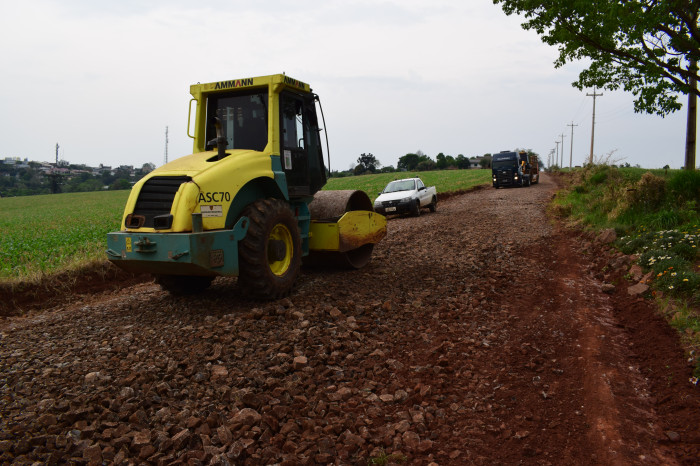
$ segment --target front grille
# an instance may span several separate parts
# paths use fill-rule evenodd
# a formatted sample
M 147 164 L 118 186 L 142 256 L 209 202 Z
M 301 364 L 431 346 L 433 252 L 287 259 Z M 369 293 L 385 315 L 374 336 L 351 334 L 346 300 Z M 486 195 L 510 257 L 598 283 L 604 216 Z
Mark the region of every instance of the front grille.
M 154 228 L 154 217 L 164 215 L 169 215 L 175 195 L 181 184 L 192 180 L 190 176 L 155 176 L 146 181 L 142 187 L 137 200 L 133 214 L 135 216 L 142 216 L 145 220 L 142 226 L 149 228 Z
M 400 201 L 401 200 L 393 200 L 389 201 L 383 201 L 382 204 L 385 207 L 394 207 L 399 205 Z
M 512 179 L 512 174 L 506 171 L 502 171 L 497 173 L 497 182 L 500 184 L 511 184 L 513 180 Z

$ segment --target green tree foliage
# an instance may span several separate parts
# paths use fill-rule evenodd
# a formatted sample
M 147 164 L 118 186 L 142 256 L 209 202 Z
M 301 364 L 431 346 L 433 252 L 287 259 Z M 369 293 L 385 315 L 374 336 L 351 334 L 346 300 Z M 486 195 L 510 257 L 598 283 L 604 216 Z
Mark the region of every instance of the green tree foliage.
M 462 154 L 459 154 L 455 160 L 458 169 L 466 169 L 470 168 L 471 164 L 469 159 Z
M 429 171 L 437 169 L 436 162 L 431 159 L 427 158 L 429 159 L 420 161 L 416 167 L 417 172 L 418 171 Z
M 573 84 L 580 89 L 594 87 L 612 90 L 623 89 L 635 95 L 634 106 L 636 112 L 644 112 L 664 116 L 682 108 L 677 95 L 684 94 L 694 97 L 700 95 L 696 84 L 698 76 L 697 61 L 700 57 L 700 31 L 698 27 L 700 0 L 598 0 L 594 2 L 563 0 L 493 0 L 494 4 L 500 4 L 505 14 L 522 14 L 527 19 L 522 25 L 524 29 L 536 31 L 547 44 L 557 46 L 559 54 L 554 66 L 560 67 L 569 62 L 583 60 L 590 63 Z M 686 151 L 686 166 L 690 156 L 693 168 L 695 160 L 693 144 L 691 157 L 689 147 Z M 694 105 L 692 97 L 689 101 L 689 117 L 694 119 Z M 694 125 L 689 124 L 689 129 L 695 141 Z
M 109 188 L 111 190 L 124 190 L 132 188 L 130 183 L 127 179 L 121 178 L 111 184 Z
M 479 162 L 480 167 L 485 169 L 490 168 L 491 168 L 491 162 L 492 158 L 491 154 L 485 154 L 481 160 Z
M 446 155 L 441 152 L 436 157 L 436 167 L 441 170 L 456 167 L 458 166 L 454 157 L 450 155 Z
M 527 20 L 523 24 L 523 28 L 536 31 L 545 43 L 559 47 L 559 57 L 554 64 L 559 68 L 568 62 L 583 59 L 592 60 L 589 66 L 572 85 L 580 89 L 595 87 L 615 90 L 621 88 L 635 94 L 635 111 L 666 115 L 681 108 L 676 94 L 699 93 L 689 85 L 692 77 L 697 78 L 697 69 L 688 69 L 689 60 L 700 58 L 700 32 L 697 27 L 700 4 L 697 0 L 627 0 L 600 0 L 593 2 L 562 0 L 493 0 L 495 4 L 500 4 L 506 14 L 523 14 Z
M 357 160 L 357 164 L 353 171 L 357 175 L 365 173 L 375 173 L 381 165 L 374 155 L 370 153 L 363 153 Z
M 410 171 L 417 170 L 418 165 L 422 162 L 432 162 L 434 166 L 435 162 L 431 159 L 420 151 L 417 151 L 417 153 L 410 153 L 403 156 L 399 158 L 397 166 L 397 170 L 403 170 Z

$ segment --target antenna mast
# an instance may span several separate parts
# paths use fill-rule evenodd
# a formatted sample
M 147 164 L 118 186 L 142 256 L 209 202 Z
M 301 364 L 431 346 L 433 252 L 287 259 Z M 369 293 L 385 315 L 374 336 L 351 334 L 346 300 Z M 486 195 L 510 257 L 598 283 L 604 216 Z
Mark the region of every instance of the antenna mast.
M 165 147 L 164 164 L 167 164 L 168 162 L 168 126 L 166 126 L 165 133 Z

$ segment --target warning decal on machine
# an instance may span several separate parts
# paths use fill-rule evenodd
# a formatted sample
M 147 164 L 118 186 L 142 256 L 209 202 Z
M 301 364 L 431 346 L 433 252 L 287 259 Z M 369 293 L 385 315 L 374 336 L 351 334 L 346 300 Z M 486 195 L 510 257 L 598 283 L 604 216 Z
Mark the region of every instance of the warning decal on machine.
M 200 211 L 203 217 L 223 217 L 223 210 L 221 205 L 200 205 Z

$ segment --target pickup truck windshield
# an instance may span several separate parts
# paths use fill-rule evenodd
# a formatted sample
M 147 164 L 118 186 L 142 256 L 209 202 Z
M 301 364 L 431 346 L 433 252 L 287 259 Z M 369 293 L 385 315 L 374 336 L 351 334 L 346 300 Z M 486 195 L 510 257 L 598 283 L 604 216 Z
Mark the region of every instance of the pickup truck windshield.
M 415 180 L 402 180 L 398 181 L 394 181 L 390 183 L 386 187 L 383 192 L 386 193 L 390 193 L 394 192 L 415 190 Z

